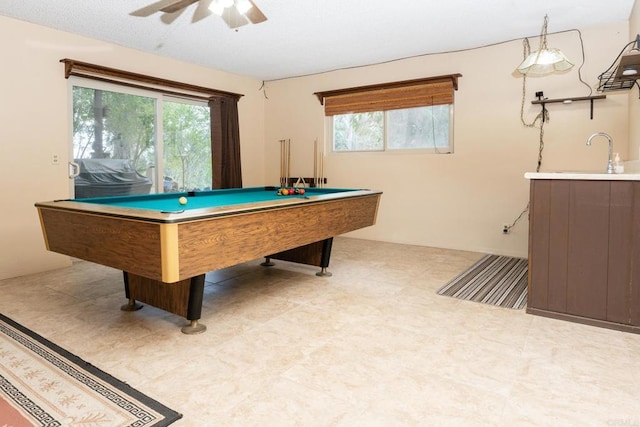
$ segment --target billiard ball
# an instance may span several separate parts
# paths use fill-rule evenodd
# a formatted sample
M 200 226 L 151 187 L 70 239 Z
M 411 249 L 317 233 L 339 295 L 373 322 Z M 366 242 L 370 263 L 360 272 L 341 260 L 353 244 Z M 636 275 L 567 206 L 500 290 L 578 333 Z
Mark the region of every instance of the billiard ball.
M 305 194 L 305 189 L 303 188 L 299 188 L 298 190 L 298 194 L 302 195 Z
M 282 189 L 282 195 L 286 195 L 285 196 L 289 194 L 289 190 L 285 188 L 286 189 Z
M 178 199 L 179 204 L 184 205 L 186 205 L 188 201 L 188 199 L 187 198 L 183 196 Z

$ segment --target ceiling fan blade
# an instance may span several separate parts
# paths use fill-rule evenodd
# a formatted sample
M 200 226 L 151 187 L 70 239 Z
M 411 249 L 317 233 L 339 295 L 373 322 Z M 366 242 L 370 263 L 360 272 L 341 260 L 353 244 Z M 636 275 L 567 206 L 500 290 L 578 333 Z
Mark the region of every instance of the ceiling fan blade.
M 263 22 L 267 20 L 267 18 L 252 0 L 249 0 L 253 7 L 246 12 L 245 15 L 251 22 L 251 23 L 256 24 Z
M 171 5 L 168 6 L 161 9 L 160 10 L 166 13 L 170 14 L 178 11 L 185 8 L 199 0 L 179 0 L 177 1 L 173 1 Z
M 133 16 L 143 17 L 147 17 L 165 8 L 182 1 L 183 0 L 161 0 L 134 11 L 129 14 Z
M 229 7 L 224 10 L 222 15 L 222 19 L 226 22 L 228 26 L 232 29 L 238 28 L 249 23 L 249 22 L 245 16 L 239 13 L 235 7 Z
M 211 10 L 209 8 L 213 0 L 200 0 L 196 9 L 193 16 L 192 21 L 194 23 L 199 21 L 207 17 L 212 14 Z
M 171 24 L 187 9 L 183 8 L 181 9 L 180 9 L 175 12 L 169 13 L 165 12 L 161 17 L 161 21 L 166 24 Z

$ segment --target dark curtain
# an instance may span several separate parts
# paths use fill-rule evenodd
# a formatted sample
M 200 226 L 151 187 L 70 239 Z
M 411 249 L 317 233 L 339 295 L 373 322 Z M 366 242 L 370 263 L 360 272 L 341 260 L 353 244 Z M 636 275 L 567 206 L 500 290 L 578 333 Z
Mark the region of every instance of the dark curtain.
M 211 128 L 212 160 L 212 189 L 233 188 L 238 188 L 242 187 L 242 181 L 240 151 L 239 122 L 237 103 L 238 99 L 234 97 L 217 97 L 209 101 L 211 118 L 210 122 Z

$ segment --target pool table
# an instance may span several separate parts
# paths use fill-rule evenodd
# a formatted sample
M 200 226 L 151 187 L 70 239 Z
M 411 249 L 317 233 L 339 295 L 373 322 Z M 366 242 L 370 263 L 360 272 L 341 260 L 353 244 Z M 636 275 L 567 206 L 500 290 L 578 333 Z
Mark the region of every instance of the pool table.
M 272 258 L 320 266 L 320 274 L 326 274 L 330 256 L 332 237 L 375 224 L 381 192 L 355 189 L 305 188 L 305 193 L 285 196 L 277 194 L 278 187 L 250 188 L 61 200 L 36 203 L 47 250 L 123 270 L 125 295 L 129 302 L 122 307 L 125 311 L 139 309 L 141 301 L 186 318 L 191 322 L 181 330 L 185 333 L 202 333 L 206 328 L 200 322 L 205 276 L 207 272 L 266 256 L 265 265 L 271 265 Z M 186 204 L 180 204 L 180 197 L 186 198 Z

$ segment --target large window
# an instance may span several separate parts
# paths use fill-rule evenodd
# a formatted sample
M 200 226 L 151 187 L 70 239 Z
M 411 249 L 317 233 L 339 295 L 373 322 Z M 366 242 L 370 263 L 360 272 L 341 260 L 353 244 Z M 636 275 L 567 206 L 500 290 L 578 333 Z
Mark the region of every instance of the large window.
M 335 90 L 315 93 L 324 105 L 327 118 L 327 132 L 332 142 L 333 151 L 340 152 L 365 151 L 400 151 L 417 150 L 422 152 L 451 153 L 453 148 L 453 130 L 454 90 L 457 90 L 457 80 L 460 74 Z
M 159 192 L 185 191 L 210 188 L 211 182 L 211 148 L 209 107 L 203 102 L 175 98 L 156 92 L 150 92 L 80 79 L 74 79 L 72 84 L 73 100 L 73 157 L 78 166 L 78 175 L 75 179 L 75 197 L 88 197 Z
M 72 113 L 72 162 L 70 170 L 76 198 L 110 195 L 199 190 L 210 188 L 241 188 L 242 184 L 238 106 L 239 94 L 65 58 L 59 61 L 64 64 L 64 77 L 70 80 L 70 109 Z

